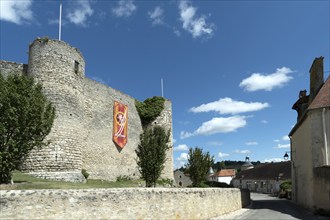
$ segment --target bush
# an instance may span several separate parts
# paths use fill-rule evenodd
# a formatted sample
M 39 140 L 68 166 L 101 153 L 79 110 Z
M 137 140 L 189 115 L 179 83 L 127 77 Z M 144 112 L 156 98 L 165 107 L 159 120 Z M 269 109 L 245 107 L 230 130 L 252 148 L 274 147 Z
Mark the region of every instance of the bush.
M 141 122 L 144 127 L 148 125 L 153 121 L 160 115 L 164 108 L 164 104 L 165 100 L 163 97 L 158 97 L 156 96 L 154 97 L 146 99 L 144 102 L 141 102 L 137 100 L 135 101 L 135 105 L 141 120 Z
M 82 174 L 85 178 L 86 180 L 88 178 L 90 174 L 88 173 L 86 169 L 83 169 L 81 170 Z
M 116 181 L 118 182 L 131 181 L 131 178 L 129 176 L 125 175 L 121 176 L 123 175 L 121 175 L 117 177 Z
M 233 188 L 233 186 L 223 182 L 216 182 L 212 181 L 208 181 L 204 183 L 210 187 L 214 187 L 227 188 Z

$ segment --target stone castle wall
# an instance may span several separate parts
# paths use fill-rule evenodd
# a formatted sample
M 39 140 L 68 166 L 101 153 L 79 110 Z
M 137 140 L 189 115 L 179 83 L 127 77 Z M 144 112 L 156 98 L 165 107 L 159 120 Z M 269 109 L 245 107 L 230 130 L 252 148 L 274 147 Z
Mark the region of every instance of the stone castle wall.
M 250 203 L 250 194 L 248 190 L 244 191 L 239 189 L 230 188 L 119 188 L 115 189 L 92 189 L 70 190 L 14 190 L 10 191 L 0 190 L 0 218 L 7 219 L 178 219 L 210 219 L 239 209 L 246 206 Z
M 81 173 L 81 169 L 86 169 L 91 178 L 114 180 L 121 175 L 139 179 L 140 175 L 137 168 L 135 150 L 138 144 L 142 128 L 141 122 L 135 106 L 135 99 L 110 87 L 85 78 L 85 62 L 80 52 L 63 41 L 53 40 L 36 39 L 30 46 L 29 61 L 27 65 L 3 61 L 0 62 L 1 74 L 6 75 L 16 72 L 25 73 L 32 76 L 43 85 L 43 91 L 56 108 L 56 115 L 52 129 L 47 138 L 52 144 L 41 149 L 34 149 L 26 159 L 22 169 L 36 176 L 50 179 L 83 182 L 84 178 Z M 114 101 L 118 101 L 128 106 L 128 142 L 123 149 L 117 148 L 112 139 L 113 115 L 113 107 Z M 153 123 L 158 124 L 172 131 L 172 107 L 170 101 L 165 101 L 164 111 Z M 162 178 L 173 179 L 172 148 L 168 152 L 165 166 Z M 172 134 L 170 140 L 172 145 Z

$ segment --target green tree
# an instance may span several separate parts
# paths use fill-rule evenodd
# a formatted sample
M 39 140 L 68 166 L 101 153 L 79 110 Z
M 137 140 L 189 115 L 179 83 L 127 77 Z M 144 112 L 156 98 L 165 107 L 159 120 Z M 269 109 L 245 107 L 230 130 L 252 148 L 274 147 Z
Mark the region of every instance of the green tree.
M 164 167 L 164 164 L 166 160 L 166 153 L 169 148 L 168 144 L 170 135 L 169 130 L 166 134 L 165 129 L 159 126 L 154 126 L 156 127 L 146 128 L 140 136 L 140 143 L 135 151 L 137 155 L 137 164 L 142 177 L 146 182 L 146 187 L 156 186 L 156 182 L 160 176 L 162 171 Z
M 42 86 L 34 82 L 33 78 L 23 75 L 10 75 L 5 79 L 0 72 L 0 183 L 7 183 L 11 182 L 12 175 L 12 171 L 19 168 L 25 156 L 35 147 L 41 147 L 47 144 L 43 140 L 50 132 L 53 122 L 55 114 L 55 110 L 51 103 L 47 101 L 46 97 L 42 94 Z
M 201 186 L 202 182 L 206 180 L 206 177 L 209 169 L 214 163 L 214 157 L 210 156 L 209 152 L 204 153 L 202 149 L 197 147 L 193 148 L 190 148 L 188 154 L 188 161 L 186 165 L 188 172 L 193 183 L 191 184 L 195 187 Z
M 145 127 L 148 125 L 160 115 L 164 108 L 165 99 L 163 97 L 159 97 L 155 96 L 154 97 L 146 99 L 144 102 L 141 102 L 137 100 L 135 101 L 135 105 L 137 109 L 139 115 L 143 126 Z

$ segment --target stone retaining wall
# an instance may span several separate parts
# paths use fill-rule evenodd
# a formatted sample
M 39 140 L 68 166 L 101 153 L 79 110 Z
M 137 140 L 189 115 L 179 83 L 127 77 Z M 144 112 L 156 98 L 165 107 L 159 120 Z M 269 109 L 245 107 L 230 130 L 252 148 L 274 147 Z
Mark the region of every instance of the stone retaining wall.
M 238 189 L 211 188 L 126 188 L 118 188 L 114 189 L 92 189 L 70 190 L 0 190 L 0 219 L 207 219 L 240 209 L 244 205 L 249 204 L 250 200 L 249 191 L 242 191 Z

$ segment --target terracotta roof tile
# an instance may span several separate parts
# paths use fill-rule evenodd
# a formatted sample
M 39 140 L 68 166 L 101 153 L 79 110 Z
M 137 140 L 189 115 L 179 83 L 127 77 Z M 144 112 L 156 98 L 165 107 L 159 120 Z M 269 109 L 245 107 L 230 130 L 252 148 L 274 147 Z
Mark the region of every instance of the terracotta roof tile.
M 221 177 L 230 176 L 235 176 L 236 172 L 236 170 L 234 169 L 222 169 L 216 173 L 215 176 Z
M 315 109 L 319 108 L 330 107 L 330 75 L 328 78 L 321 88 L 312 102 L 308 108 L 309 109 Z

